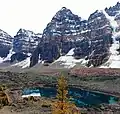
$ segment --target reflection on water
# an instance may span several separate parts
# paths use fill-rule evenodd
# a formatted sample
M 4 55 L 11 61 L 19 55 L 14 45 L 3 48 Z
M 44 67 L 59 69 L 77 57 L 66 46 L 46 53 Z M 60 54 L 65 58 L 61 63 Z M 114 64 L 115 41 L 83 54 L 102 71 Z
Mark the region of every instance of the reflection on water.
M 107 95 L 100 93 L 93 92 L 82 90 L 78 88 L 69 88 L 69 96 L 68 96 L 70 100 L 71 101 L 75 103 L 76 105 L 81 107 L 84 106 L 88 107 L 89 106 L 98 105 L 103 103 L 112 104 L 117 102 L 118 100 L 119 99 L 113 96 Z M 57 91 L 56 88 L 52 87 L 48 88 L 44 88 L 34 89 L 27 89 L 23 90 L 23 95 L 38 94 L 40 96 L 52 98 L 52 97 L 55 98 L 56 96 Z

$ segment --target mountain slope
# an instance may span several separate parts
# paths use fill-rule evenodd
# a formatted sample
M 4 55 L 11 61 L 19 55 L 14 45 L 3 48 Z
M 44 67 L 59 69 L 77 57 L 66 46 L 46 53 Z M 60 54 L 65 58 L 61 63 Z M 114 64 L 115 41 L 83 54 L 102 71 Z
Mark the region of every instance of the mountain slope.
M 36 34 L 33 32 L 28 30 L 22 29 L 20 29 L 14 37 L 13 44 L 13 51 L 15 52 L 11 57 L 11 62 L 18 61 L 18 62 L 23 60 L 27 58 L 28 57 L 30 57 L 34 50 L 37 46 L 41 38 L 41 34 Z
M 20 65 L 20 63 L 19 62 L 24 60 L 24 62 L 27 58 L 27 60 L 31 58 L 30 57 L 32 53 L 37 46 L 39 42 L 41 39 L 41 34 L 36 34 L 33 32 L 28 30 L 22 29 L 20 29 L 14 37 L 15 38 L 13 38 L 5 32 L 1 30 L 0 31 L 0 60 L 1 66 L 2 66 L 6 65 L 5 66 L 10 63 L 12 63 L 10 64 L 16 63 L 16 64 L 12 66 L 18 66 L 16 65 L 24 67 L 25 64 Z M 28 67 L 29 67 L 29 65 L 25 66 Z
M 86 58 L 79 59 L 75 59 L 73 55 L 74 55 L 74 48 L 73 48 L 64 56 L 62 56 L 60 57 L 51 64 L 50 65 L 50 66 L 58 68 L 63 68 L 61 67 L 68 68 L 72 68 L 78 64 L 81 66 L 85 66 L 86 65 L 88 61 L 86 60 L 84 59 Z
M 7 33 L 0 29 L 0 63 L 6 58 L 9 52 L 12 47 L 13 38 Z
M 118 20 L 118 17 L 116 20 L 116 16 L 117 17 L 120 15 L 120 3 L 117 3 L 117 8 L 116 12 L 118 12 L 113 16 L 109 16 L 106 12 L 105 10 L 100 11 L 103 12 L 107 19 L 108 19 L 113 30 L 112 35 L 112 45 L 110 45 L 109 50 L 109 58 L 104 64 L 100 65 L 100 68 L 120 68 L 120 29 L 119 31 L 120 25 L 119 21 L 120 17 Z M 71 57 L 73 58 L 69 61 L 70 56 L 68 59 L 67 55 L 63 57 L 61 57 L 57 60 L 56 60 L 57 62 L 60 61 L 58 62 L 62 61 L 61 64 L 64 64 L 64 67 L 68 67 L 66 66 L 69 65 L 69 68 L 71 64 L 71 68 L 76 65 L 78 64 L 73 62 L 74 61 L 73 54 L 74 56 L 74 52 Z M 84 57 L 83 59 L 81 59 L 77 60 L 80 66 L 86 66 L 87 63 L 88 65 L 89 60 L 85 61 Z M 119 10 L 118 8 L 119 5 Z M 65 58 L 66 56 L 66 60 Z
M 74 52 L 73 57 L 78 58 L 76 59 L 81 59 L 85 58 L 85 57 L 89 59 L 88 65 L 86 66 L 91 66 L 91 65 L 95 67 L 100 65 L 104 63 L 108 60 L 109 53 L 109 49 L 110 45 L 112 42 L 112 29 L 109 20 L 108 20 L 103 12 L 97 10 L 92 14 L 90 16 L 88 19 L 89 20 L 83 20 L 79 17 L 73 14 L 70 10 L 66 8 L 62 8 L 61 10 L 57 12 L 45 29 L 44 29 L 42 38 L 42 42 L 40 42 L 38 46 L 33 53 L 32 57 L 31 58 L 31 62 L 30 66 L 34 66 L 39 60 L 39 59 L 45 62 L 51 63 L 60 57 L 65 55 L 73 48 L 74 48 Z
M 119 2 L 114 6 L 109 8 L 104 8 L 106 9 L 99 11 L 97 9 L 94 13 L 90 14 L 89 18 L 87 20 L 83 20 L 82 18 L 74 14 L 73 14 L 71 10 L 64 7 L 57 12 L 52 19 L 47 25 L 43 32 L 42 36 L 31 31 L 23 29 L 20 29 L 15 36 L 13 40 L 13 43 L 7 43 L 9 44 L 9 49 L 4 57 L 5 58 L 1 57 L 1 61 L 5 61 L 9 60 L 12 62 L 18 62 L 15 64 L 11 66 L 19 66 L 23 68 L 36 65 L 38 63 L 42 65 L 44 63 L 50 64 L 51 67 L 60 67 L 71 68 L 76 66 L 89 67 L 113 68 L 120 68 L 120 4 Z M 5 40 L 0 49 L 1 51 L 3 46 L 8 44 L 5 42 L 11 41 L 12 38 L 7 38 L 10 40 Z M 2 42 L 3 40 L 5 38 L 2 38 Z M 6 35 L 5 39 L 8 36 Z M 2 37 L 5 35 L 1 35 Z
M 113 43 L 111 47 L 110 48 L 110 55 L 109 59 L 105 64 L 100 67 L 103 68 L 120 68 L 120 49 L 119 51 L 120 47 L 120 35 L 119 26 L 120 28 L 119 20 L 120 19 L 116 18 L 119 14 L 120 16 L 120 3 L 117 3 L 117 8 L 116 10 L 114 6 L 114 8 L 113 13 L 115 9 L 115 14 L 114 15 L 109 13 L 107 14 L 106 15 L 110 22 L 113 29 L 113 33 L 112 37 L 113 39 Z M 112 17 L 108 16 L 111 15 L 112 15 Z
M 40 37 L 40 35 L 39 34 L 35 34 L 34 32 L 28 30 L 22 29 L 20 29 L 14 37 L 13 44 L 13 52 L 14 50 L 17 54 L 17 52 L 32 53 L 34 49 L 35 49 L 38 44 Z

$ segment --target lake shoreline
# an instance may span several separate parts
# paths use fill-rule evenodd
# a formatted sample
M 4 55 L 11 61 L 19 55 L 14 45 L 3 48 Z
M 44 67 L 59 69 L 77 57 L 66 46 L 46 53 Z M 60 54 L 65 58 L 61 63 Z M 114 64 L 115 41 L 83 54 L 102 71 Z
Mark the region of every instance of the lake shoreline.
M 20 103 L 20 104 L 17 102 L 22 102 L 22 98 L 19 96 L 22 96 L 22 90 L 26 88 L 43 87 L 48 87 L 52 86 L 55 87 L 56 85 L 57 80 L 59 76 L 60 75 L 51 75 L 45 74 L 47 75 L 42 75 L 41 73 L 31 72 L 26 72 L 22 73 L 14 72 L 7 71 L 7 72 L 2 71 L 1 73 L 0 71 L 0 84 L 5 84 L 8 89 L 8 96 L 9 94 L 11 98 L 13 103 L 11 104 L 20 105 L 20 107 L 26 106 L 30 106 L 29 107 L 28 113 L 33 106 L 29 104 Z M 120 80 L 120 76 L 115 77 L 113 76 L 96 76 L 92 76 L 86 77 L 77 75 L 75 76 L 70 75 L 72 74 L 68 74 L 69 72 L 68 70 L 65 75 L 68 81 L 69 88 L 70 87 L 74 87 L 79 88 L 85 90 L 101 93 L 118 97 L 120 96 L 120 83 L 119 85 Z M 105 105 L 106 109 L 109 109 L 115 111 L 113 110 L 118 110 L 120 113 L 120 103 L 118 103 L 118 106 L 112 106 L 112 109 L 109 106 Z M 96 109 L 91 109 L 89 110 L 94 110 L 94 113 Z M 34 111 L 38 110 L 35 107 Z M 26 109 L 22 110 L 25 111 Z M 44 98 L 43 98 L 44 100 L 46 99 Z M 23 112 L 19 113 L 22 114 L 22 113 Z M 15 108 L 14 106 L 13 109 Z M 115 108 L 117 107 L 118 109 Z M 18 110 L 17 108 L 16 110 Z M 47 112 L 46 114 L 48 114 Z

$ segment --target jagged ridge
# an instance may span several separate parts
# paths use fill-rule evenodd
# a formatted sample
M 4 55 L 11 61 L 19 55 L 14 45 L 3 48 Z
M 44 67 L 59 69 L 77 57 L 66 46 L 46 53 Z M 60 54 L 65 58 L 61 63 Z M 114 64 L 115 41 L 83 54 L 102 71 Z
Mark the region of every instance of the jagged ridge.
M 83 60 L 85 64 L 84 65 L 88 67 L 90 66 L 97 67 L 108 61 L 111 55 L 111 51 L 110 50 L 113 45 L 112 43 L 115 43 L 114 40 L 117 40 L 119 44 L 120 40 L 119 34 L 120 28 L 120 24 L 119 20 L 120 14 L 120 3 L 118 2 L 115 6 L 108 8 L 107 8 L 103 11 L 99 11 L 97 10 L 89 16 L 88 20 L 84 20 L 80 17 L 72 13 L 71 10 L 64 7 L 55 14 L 50 23 L 48 23 L 46 28 L 45 28 L 43 32 L 42 39 L 40 34 L 36 34 L 31 31 L 22 29 L 19 30 L 14 38 L 13 43 L 9 43 L 11 44 L 9 45 L 13 44 L 12 49 L 14 52 L 11 57 L 12 62 L 16 60 L 21 61 L 25 59 L 27 61 L 29 56 L 30 62 L 30 66 L 34 66 L 39 60 L 42 61 L 49 63 L 55 62 L 56 59 L 60 60 L 59 57 L 63 56 L 63 57 L 72 50 L 72 55 L 68 55 L 74 58 L 74 61 L 78 60 L 79 61 Z M 114 27 L 112 21 L 115 23 L 117 22 L 118 27 Z M 120 52 L 120 48 L 115 48 L 116 51 Z M 32 57 L 30 59 L 30 57 L 32 53 Z M 29 65 L 26 62 L 27 66 Z M 9 42 L 9 40 L 5 40 L 7 41 Z
M 39 43 L 39 45 L 34 52 L 34 53 L 31 58 L 31 66 L 35 65 L 38 62 L 39 58 L 39 54 L 41 60 L 47 62 L 52 62 L 59 57 L 68 53 L 70 49 L 74 48 L 74 55 L 72 55 L 76 58 L 84 58 L 86 55 L 89 60 L 89 64 L 88 65 L 89 67 L 92 63 L 93 66 L 98 66 L 103 63 L 107 61 L 107 58 L 106 58 L 109 54 L 109 48 L 112 41 L 111 35 L 112 37 L 112 31 L 110 23 L 106 17 L 103 12 L 97 11 L 96 11 L 92 14 L 90 16 L 88 19 L 89 20 L 83 20 L 79 17 L 73 14 L 70 10 L 66 8 L 62 8 L 61 10 L 57 12 L 55 16 L 53 17 L 51 21 L 44 30 L 43 32 L 43 36 L 42 37 L 43 41 Z M 98 61 L 99 57 L 102 60 Z

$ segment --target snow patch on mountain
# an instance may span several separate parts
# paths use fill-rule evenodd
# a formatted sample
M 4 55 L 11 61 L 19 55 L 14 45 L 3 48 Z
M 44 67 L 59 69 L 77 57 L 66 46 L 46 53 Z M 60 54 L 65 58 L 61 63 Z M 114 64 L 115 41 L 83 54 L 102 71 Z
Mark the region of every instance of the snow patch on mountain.
M 3 62 L 6 61 L 10 61 L 11 60 L 11 56 L 15 53 L 13 50 L 13 49 L 12 47 L 9 51 L 9 53 L 5 59 L 4 58 Z
M 0 57 L 0 63 L 2 63 L 6 61 L 10 61 L 11 60 L 11 56 L 15 53 L 13 50 L 14 49 L 10 49 L 8 54 L 7 57 Z
M 11 66 L 16 66 L 24 68 L 28 68 L 30 65 L 30 57 L 29 57 L 24 60 L 13 65 Z
M 112 17 L 108 15 L 105 11 L 106 10 L 101 11 L 104 13 L 106 17 L 110 22 L 111 26 L 113 27 L 114 31 L 115 33 L 115 31 L 118 26 L 117 22 L 114 20 L 115 18 L 113 15 Z
M 116 39 L 119 35 L 120 37 L 120 32 L 116 32 L 116 29 L 118 26 L 117 22 L 113 19 L 116 18 L 114 16 L 112 17 L 108 16 L 108 14 L 104 12 L 104 13 L 110 21 L 110 23 L 113 28 L 113 38 L 112 36 L 113 40 L 113 43 L 111 47 L 110 48 L 110 55 L 109 59 L 105 64 L 100 67 L 101 68 L 120 68 L 120 56 L 118 51 L 116 50 L 119 49 L 119 43 Z
M 117 54 L 119 53 L 115 50 L 119 48 L 119 44 L 114 44 L 116 43 L 112 44 L 112 46 L 110 48 L 110 52 L 111 54 L 109 59 L 105 64 L 100 67 L 101 68 L 120 68 L 120 55 Z
M 74 48 L 73 48 L 65 55 L 70 56 L 72 56 L 74 53 Z
M 0 63 L 3 63 L 4 58 L 0 57 Z
M 62 56 L 53 63 L 57 62 L 61 62 L 59 63 L 64 66 L 66 68 L 73 68 L 76 64 L 80 63 L 79 64 L 86 66 L 85 65 L 87 62 L 88 61 L 83 58 L 84 59 L 76 59 L 73 57 L 74 53 L 74 48 L 73 48 L 64 56 Z
M 113 43 L 111 47 L 110 48 L 110 52 L 111 54 L 109 60 L 105 63 L 106 64 L 100 67 L 102 68 L 120 68 L 120 56 L 118 51 L 116 50 L 119 49 L 119 43 L 120 42 L 116 41 L 116 37 L 113 36 Z M 120 32 L 119 34 L 117 33 L 118 34 L 114 36 L 118 36 L 119 35 L 120 37 Z

